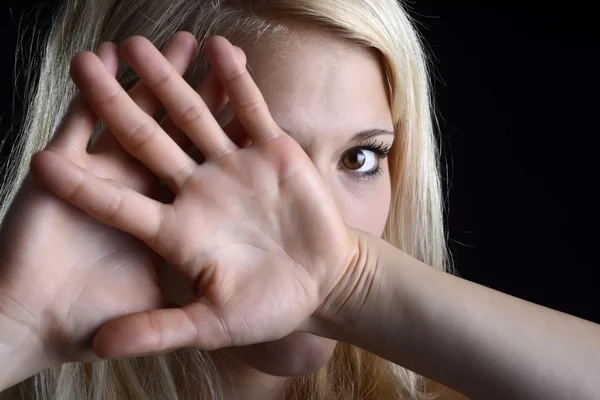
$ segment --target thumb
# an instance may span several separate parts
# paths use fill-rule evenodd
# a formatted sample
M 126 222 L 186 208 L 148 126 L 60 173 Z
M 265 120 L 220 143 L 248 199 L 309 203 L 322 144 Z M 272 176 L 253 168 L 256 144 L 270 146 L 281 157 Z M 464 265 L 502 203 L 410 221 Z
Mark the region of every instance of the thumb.
M 107 323 L 100 328 L 93 339 L 93 349 L 97 356 L 103 359 L 111 359 L 149 355 L 167 352 L 180 348 L 198 348 L 204 350 L 212 350 L 233 345 L 232 341 L 226 326 L 219 315 L 203 303 L 195 302 L 180 308 L 162 309 L 146 311 L 132 314 L 115 319 Z

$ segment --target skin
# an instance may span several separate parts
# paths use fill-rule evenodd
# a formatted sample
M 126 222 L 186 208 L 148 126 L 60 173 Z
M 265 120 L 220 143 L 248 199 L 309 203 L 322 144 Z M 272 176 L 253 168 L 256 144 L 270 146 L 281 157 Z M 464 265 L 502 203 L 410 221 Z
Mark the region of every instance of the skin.
M 0 227 L 0 318 L 0 368 L 4 373 L 0 377 L 0 388 L 5 388 L 40 371 L 69 361 L 92 362 L 100 360 L 91 347 L 92 338 L 100 326 L 119 316 L 168 305 L 161 292 L 158 270 L 164 261 L 141 241 L 117 229 L 102 224 L 58 198 L 29 175 L 17 195 Z M 72 102 L 69 111 L 46 149 L 66 157 L 100 177 L 116 181 L 137 192 L 156 198 L 166 198 L 159 181 L 146 167 L 131 158 L 107 128 L 88 152 L 86 146 L 98 118 L 80 92 Z M 173 36 L 162 53 L 177 74 L 183 74 L 188 67 L 197 48 L 197 44 L 191 33 L 179 32 Z M 214 73 L 209 75 L 196 89 L 211 112 L 218 112 L 228 100 Z M 143 81 L 139 83 L 127 94 L 143 112 L 152 115 L 159 111 L 161 103 Z M 117 72 L 121 56 L 113 43 L 102 43 L 95 53 L 109 77 Z M 188 146 L 189 140 L 169 116 L 160 125 L 179 146 Z M 241 60 L 246 58 L 238 47 L 236 57 Z M 72 73 L 78 70 L 74 65 Z
M 40 275 L 64 273 L 74 266 L 59 257 L 86 255 L 72 272 L 98 272 L 86 253 L 93 251 L 98 255 L 119 243 L 96 242 L 109 232 L 80 215 L 70 214 L 31 189 L 3 230 L 0 296 L 0 389 L 65 360 L 83 360 L 90 342 L 72 343 L 83 331 L 93 332 L 92 349 L 100 358 L 118 358 L 161 353 L 185 346 L 209 350 L 270 343 L 301 332 L 351 343 L 477 399 L 594 399 L 600 388 L 596 373 L 600 368 L 599 326 L 492 290 L 432 268 L 402 252 L 377 236 L 349 226 L 338 206 L 339 201 L 307 153 L 276 123 L 237 50 L 223 37 L 212 37 L 205 50 L 229 99 L 238 122 L 245 128 L 252 145 L 242 147 L 224 132 L 212 115 L 221 109 L 217 88 L 205 92 L 206 102 L 181 77 L 176 69 L 145 38 L 133 37 L 123 44 L 123 55 L 166 108 L 175 125 L 181 128 L 206 158 L 200 165 L 171 139 L 177 135 L 162 128 L 122 88 L 97 56 L 86 51 L 73 58 L 72 76 L 91 108 L 82 103 L 69 113 L 53 144 L 32 158 L 32 172 L 53 193 L 99 221 L 137 237 L 187 278 L 195 297 L 182 307 L 153 307 L 145 289 L 121 297 L 120 310 L 104 309 L 113 289 L 108 278 L 124 278 L 132 269 L 104 270 L 108 282 L 89 280 L 89 284 L 107 291 L 90 304 L 88 287 L 54 278 L 40 282 Z M 174 192 L 173 202 L 164 203 L 121 182 L 100 167 L 120 165 L 105 154 L 89 154 L 83 150 L 95 126 L 91 110 L 104 120 L 123 148 L 147 167 Z M 41 227 L 48 226 L 48 220 L 65 222 L 74 230 L 47 235 Z M 61 235 L 80 235 L 86 226 L 90 240 L 75 246 Z M 44 239 L 57 246 L 29 253 L 31 244 Z M 148 308 L 135 312 L 133 301 L 149 301 Z M 117 169 L 140 184 L 141 180 L 127 168 Z M 101 327 L 89 317 L 99 318 L 100 311 L 108 314 Z M 60 306 L 65 299 L 74 299 L 64 315 Z M 139 268 L 136 282 L 152 269 Z M 46 295 L 63 291 L 61 302 Z M 251 386 L 259 381 L 250 376 L 246 381 Z M 114 246 L 109 254 L 120 254 Z
M 350 170 L 339 168 L 343 155 L 350 149 L 364 144 L 365 140 L 354 140 L 355 133 L 371 129 L 394 131 L 381 64 L 375 53 L 327 33 L 294 24 L 294 36 L 265 37 L 249 48 L 244 48 L 252 77 L 264 97 L 273 118 L 306 152 L 323 178 L 345 221 L 351 227 L 380 236 L 383 232 L 389 211 L 391 191 L 387 158 L 381 158 L 379 162 L 383 174 L 370 179 Z M 336 345 L 336 341 L 302 332 L 296 332 L 283 339 L 268 343 L 217 351 L 215 359 L 237 386 L 228 388 L 244 398 L 267 398 L 264 389 L 278 390 L 283 380 L 274 376 L 296 376 L 314 372 L 328 362 Z M 175 297 L 187 289 L 185 281 L 164 270 L 163 273 L 172 279 L 165 289 Z M 395 136 L 383 133 L 368 140 L 386 146 L 392 146 Z M 217 118 L 228 123 L 232 116 L 231 106 L 227 105 Z M 189 297 L 173 301 L 182 304 L 189 302 Z
M 11 372 L 3 384 L 14 383 L 44 368 L 68 361 L 94 361 L 98 358 L 90 349 L 91 336 L 106 322 L 127 314 L 163 307 L 175 298 L 161 298 L 158 285 L 164 286 L 164 269 L 160 260 L 139 241 L 97 221 L 61 202 L 30 177 L 6 219 L 0 251 L 6 260 L 0 273 L 2 340 L 4 369 Z M 332 204 L 342 222 L 379 236 L 382 232 L 389 208 L 389 177 L 385 160 L 381 160 L 382 174 L 368 181 L 338 167 L 345 151 L 364 143 L 352 139 L 357 132 L 375 128 L 393 130 L 381 68 L 374 54 L 329 36 L 296 26 L 295 41 L 285 37 L 285 46 L 271 39 L 247 49 L 249 64 L 277 123 L 284 127 L 306 152 L 314 170 L 324 181 L 317 187 Z M 290 376 L 312 372 L 327 362 L 335 345 L 335 341 L 302 332 L 291 333 L 291 328 L 283 339 L 273 343 L 215 352 L 217 364 L 227 375 L 236 374 L 235 382 L 244 382 L 246 387 L 226 388 L 253 397 L 265 398 L 267 392 L 253 393 L 258 388 L 274 394 L 281 385 L 281 379 L 274 380 L 268 373 Z M 151 172 L 131 160 L 110 132 L 106 131 L 88 153 L 84 150 L 88 135 L 95 123 L 94 111 L 116 132 L 110 118 L 90 108 L 82 98 L 74 101 L 71 110 L 47 150 L 67 159 L 99 177 L 112 180 L 152 198 L 161 197 Z M 164 55 L 180 75 L 186 69 L 195 45 L 189 34 L 177 34 Z M 206 79 L 197 89 L 211 111 L 218 112 L 224 105 L 225 93 L 213 76 Z M 161 104 L 143 82 L 128 95 L 147 114 L 155 114 Z M 88 84 L 106 81 L 109 77 L 84 78 L 82 56 L 73 60 L 71 73 L 83 92 L 97 94 L 99 90 L 90 88 Z M 114 74 L 118 65 L 115 46 L 103 44 L 97 54 L 107 69 L 102 74 Z M 172 119 L 168 118 L 161 126 L 179 145 L 186 149 L 190 142 Z M 122 55 L 135 65 L 136 41 L 128 41 L 121 50 Z M 43 172 L 57 172 L 52 165 L 37 162 L 34 157 L 32 168 L 44 182 Z M 368 140 L 384 147 L 392 144 L 393 135 L 384 135 Z M 39 224 L 56 227 L 56 235 L 39 229 Z M 103 346 L 96 345 L 96 353 L 110 358 Z M 304 118 L 298 118 L 297 108 L 309 110 Z M 97 334 L 95 342 L 116 343 L 114 338 L 99 340 Z M 303 59 L 311 59 L 311 65 L 298 66 Z M 39 252 L 27 251 L 36 242 Z M 158 277 L 147 265 L 159 268 Z M 225 109 L 221 116 L 231 115 L 231 109 Z M 171 285 L 180 295 L 182 287 Z M 50 316 L 40 325 L 41 315 Z M 130 282 L 125 290 L 119 287 L 126 282 Z M 54 177 L 68 176 L 59 171 Z M 32 216 L 24 220 L 19 215 Z M 87 312 L 92 306 L 97 312 Z
M 142 194 L 96 176 L 82 177 L 83 167 L 51 150 L 36 154 L 31 165 L 39 181 L 50 184 L 55 193 L 82 206 L 85 212 L 141 239 L 160 255 L 166 258 L 192 286 L 194 297 L 180 309 L 173 308 L 132 314 L 110 321 L 95 334 L 93 348 L 100 357 L 111 358 L 158 351 L 189 346 L 207 349 L 236 348 L 230 353 L 262 373 L 289 376 L 313 372 L 327 362 L 336 342 L 308 334 L 312 314 L 338 283 L 354 258 L 355 228 L 381 236 L 387 217 L 390 198 L 390 184 L 385 162 L 377 149 L 390 147 L 394 136 L 383 77 L 376 56 L 330 39 L 324 47 L 322 36 L 306 37 L 292 58 L 281 52 L 277 63 L 257 63 L 267 97 L 238 61 L 232 63 L 231 45 L 217 37 L 206 50 L 220 81 L 229 95 L 233 111 L 253 144 L 241 149 L 221 131 L 213 117 L 200 109 L 197 96 L 165 60 L 159 61 L 157 51 L 145 38 L 131 38 L 122 45 L 125 58 L 164 104 L 175 124 L 184 130 L 206 159 L 198 165 L 129 99 L 96 57 L 84 52 L 73 59 L 72 76 L 93 108 L 115 134 L 123 147 L 155 173 L 177 195 L 172 203 L 162 204 Z M 322 55 L 300 80 L 289 81 L 288 74 L 299 74 L 296 68 L 275 72 L 283 57 L 290 66 L 318 49 Z M 291 118 L 299 107 L 313 109 L 316 98 L 322 99 L 318 105 L 326 110 L 311 118 Z M 359 140 L 356 133 L 378 129 L 383 132 L 369 135 L 370 150 L 364 137 Z M 365 172 L 362 163 L 346 157 L 351 150 L 365 159 Z M 275 111 L 247 105 L 279 103 Z M 351 67 L 338 67 L 337 58 L 346 57 Z M 190 344 L 191 335 L 207 341 L 203 344 Z M 163 331 L 150 332 L 148 323 Z M 286 101 L 291 91 L 294 102 Z M 373 213 L 361 212 L 372 207 Z M 259 302 L 250 304 L 248 297 Z

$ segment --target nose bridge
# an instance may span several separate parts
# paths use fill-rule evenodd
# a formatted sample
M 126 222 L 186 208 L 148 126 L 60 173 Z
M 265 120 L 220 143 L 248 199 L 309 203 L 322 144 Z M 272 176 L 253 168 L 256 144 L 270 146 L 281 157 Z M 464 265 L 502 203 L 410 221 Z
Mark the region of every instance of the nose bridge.
M 339 161 L 335 145 L 342 140 L 334 131 L 333 127 L 328 126 L 324 127 L 317 127 L 311 124 L 310 119 L 305 120 L 301 123 L 298 121 L 294 121 L 293 126 L 288 126 L 276 116 L 274 118 L 279 127 L 294 139 L 306 153 L 321 176 L 327 189 L 335 200 L 338 207 L 345 219 L 348 213 L 348 194 L 345 189 L 340 180 L 340 172 L 338 166 Z
M 332 151 L 323 151 L 327 147 L 317 145 L 317 140 L 313 140 L 311 145 L 302 147 L 309 157 L 324 181 L 324 186 L 329 192 L 334 199 L 338 208 L 345 220 L 348 216 L 347 198 L 348 194 L 345 189 L 340 180 L 340 172 L 338 169 L 338 164 L 331 152 Z
M 333 177 L 333 170 L 335 166 L 329 151 L 326 151 L 327 147 L 316 138 L 315 136 L 309 137 L 303 137 L 299 142 L 295 137 L 295 139 L 304 151 L 309 157 L 314 165 L 328 185 L 329 186 L 330 181 Z

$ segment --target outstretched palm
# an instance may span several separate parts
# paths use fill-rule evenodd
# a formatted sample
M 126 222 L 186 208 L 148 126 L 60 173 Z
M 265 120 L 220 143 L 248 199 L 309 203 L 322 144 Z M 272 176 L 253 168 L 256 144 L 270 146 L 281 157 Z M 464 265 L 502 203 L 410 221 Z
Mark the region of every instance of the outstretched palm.
M 178 347 L 193 346 L 208 349 L 276 340 L 292 332 L 308 319 L 342 276 L 352 254 L 352 238 L 332 199 L 324 188 L 320 176 L 303 150 L 275 124 L 258 89 L 243 66 L 235 60 L 233 47 L 225 38 L 213 37 L 207 46 L 207 52 L 216 73 L 228 94 L 236 116 L 252 141 L 252 146 L 239 149 L 223 132 L 203 102 L 147 40 L 137 37 L 126 42 L 130 64 L 162 102 L 175 122 L 205 156 L 206 161 L 200 166 L 178 147 L 156 123 L 138 108 L 90 53 L 80 54 L 73 62 L 81 67 L 74 78 L 96 112 L 112 130 L 125 149 L 146 165 L 173 190 L 176 196 L 172 204 L 163 204 L 114 181 L 102 179 L 53 152 L 40 152 L 32 163 L 40 180 L 54 192 L 99 220 L 136 236 L 169 261 L 186 277 L 197 296 L 195 300 L 181 308 L 157 310 L 129 315 L 108 323 L 96 336 L 95 347 L 99 354 L 109 357 L 159 352 Z
M 2 226 L 6 239 L 1 241 L 0 256 L 2 263 L 0 274 L 2 289 L 0 300 L 0 313 L 24 333 L 15 339 L 27 343 L 42 343 L 49 367 L 58 361 L 92 361 L 98 359 L 90 350 L 90 342 L 97 329 L 109 320 L 131 313 L 166 306 L 159 285 L 156 268 L 165 261 L 139 239 L 91 218 L 28 179 L 15 201 Z M 105 131 L 88 153 L 85 147 L 95 127 L 97 117 L 79 95 L 47 149 L 104 178 L 117 180 L 142 193 L 155 197 L 159 194 L 159 181 L 147 168 L 131 158 L 109 132 Z M 189 64 L 196 48 L 195 40 L 190 33 L 177 33 L 166 48 L 165 55 L 177 73 L 183 73 Z M 217 110 L 226 102 L 226 96 L 215 77 L 211 75 L 198 89 L 213 112 Z M 152 115 L 160 108 L 160 101 L 145 85 L 139 84 L 129 92 L 142 111 Z M 98 54 L 107 64 L 106 74 L 114 74 L 118 66 L 118 50 L 105 44 L 99 48 Z M 163 123 L 163 127 L 179 144 L 184 145 L 183 135 L 168 117 Z M 33 340 L 25 340 L 28 335 L 34 335 Z M 15 349 L 20 343 L 10 343 Z

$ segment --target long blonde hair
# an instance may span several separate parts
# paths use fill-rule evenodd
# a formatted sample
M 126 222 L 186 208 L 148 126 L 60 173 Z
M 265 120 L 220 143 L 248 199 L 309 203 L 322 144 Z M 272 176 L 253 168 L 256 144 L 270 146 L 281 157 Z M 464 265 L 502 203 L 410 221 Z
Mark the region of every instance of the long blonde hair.
M 407 12 L 398 0 L 65 0 L 55 17 L 49 34 L 40 49 L 39 64 L 32 64 L 31 77 L 38 80 L 28 90 L 26 113 L 1 190 L 0 221 L 27 173 L 31 155 L 45 147 L 60 122 L 56 116 L 64 115 L 75 89 L 67 71 L 71 56 L 82 50 L 94 50 L 104 40 L 119 44 L 131 35 L 143 35 L 161 49 L 175 32 L 185 29 L 196 36 L 202 49 L 206 39 L 215 34 L 222 35 L 243 49 L 263 34 L 274 34 L 286 30 L 285 19 L 306 23 L 375 50 L 380 54 L 388 84 L 390 105 L 398 137 L 390 158 L 392 185 L 391 211 L 383 238 L 407 253 L 438 269 L 447 269 L 447 264 L 438 153 L 434 132 L 427 61 L 419 37 Z M 217 399 L 222 398 L 220 378 L 207 354 L 196 349 L 184 349 L 166 355 L 86 364 L 72 363 L 43 372 L 20 384 L 18 392 L 24 398 L 51 399 Z M 423 377 L 351 345 L 339 344 L 332 358 L 326 366 L 314 374 L 290 379 L 284 399 L 428 399 Z M 201 79 L 207 71 L 208 62 L 200 50 L 185 79 Z M 132 87 L 138 77 L 123 63 L 116 77 L 126 89 Z

